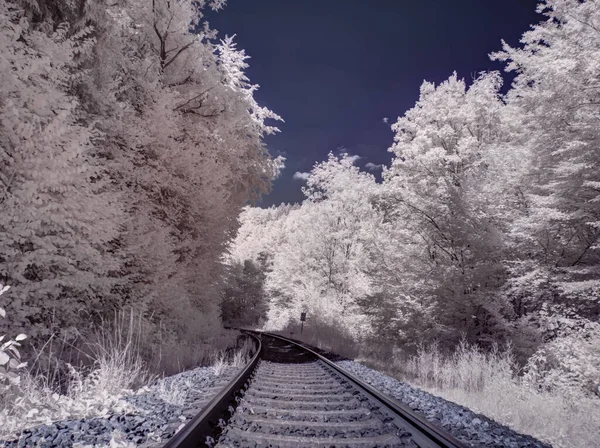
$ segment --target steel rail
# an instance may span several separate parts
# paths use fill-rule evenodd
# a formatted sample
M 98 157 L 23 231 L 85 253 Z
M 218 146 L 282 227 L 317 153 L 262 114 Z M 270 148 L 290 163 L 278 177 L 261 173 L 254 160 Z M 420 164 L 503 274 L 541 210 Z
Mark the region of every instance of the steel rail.
M 244 330 L 250 334 L 260 334 L 281 340 L 294 345 L 311 354 L 341 375 L 351 381 L 357 386 L 378 401 L 383 403 L 394 412 L 409 424 L 416 433 L 411 434 L 414 440 L 419 446 L 437 446 L 441 448 L 468 448 L 469 446 L 460 441 L 445 430 L 433 424 L 414 412 L 412 409 L 396 400 L 386 396 L 358 378 L 354 375 L 308 347 L 298 342 L 279 335 L 266 332 Z
M 219 421 L 225 417 L 231 405 L 235 408 L 235 399 L 237 394 L 242 388 L 254 371 L 262 354 L 262 344 L 261 339 L 252 334 L 247 334 L 257 342 L 257 347 L 256 352 L 246 366 L 206 405 L 202 411 L 193 418 L 179 431 L 164 444 L 164 448 L 193 448 L 201 446 L 206 446 L 207 437 L 211 437 L 218 427 Z
M 224 418 L 231 406 L 235 406 L 235 398 L 254 371 L 261 357 L 263 349 L 260 336 L 271 337 L 288 343 L 318 359 L 338 374 L 351 382 L 368 396 L 381 403 L 398 416 L 411 434 L 412 439 L 421 448 L 469 448 L 469 446 L 461 442 L 443 429 L 433 424 L 396 400 L 386 396 L 341 367 L 310 348 L 298 342 L 279 335 L 266 332 L 242 329 L 241 331 L 254 338 L 258 344 L 256 352 L 251 360 L 238 375 L 234 378 L 206 405 L 204 409 L 191 420 L 165 444 L 163 448 L 189 448 L 207 445 L 207 437 L 213 436 L 218 427 L 220 419 Z

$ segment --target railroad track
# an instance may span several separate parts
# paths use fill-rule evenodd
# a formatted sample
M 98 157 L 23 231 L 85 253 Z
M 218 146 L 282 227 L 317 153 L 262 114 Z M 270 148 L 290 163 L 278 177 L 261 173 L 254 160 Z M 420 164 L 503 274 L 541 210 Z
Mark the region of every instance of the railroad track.
M 257 340 L 258 350 L 245 369 L 224 388 L 203 410 L 166 444 L 165 448 L 183 448 L 203 446 L 232 447 L 383 447 L 461 448 L 466 446 L 441 429 L 436 427 L 394 400 L 384 396 L 335 364 L 306 347 L 283 337 L 266 333 L 248 332 Z

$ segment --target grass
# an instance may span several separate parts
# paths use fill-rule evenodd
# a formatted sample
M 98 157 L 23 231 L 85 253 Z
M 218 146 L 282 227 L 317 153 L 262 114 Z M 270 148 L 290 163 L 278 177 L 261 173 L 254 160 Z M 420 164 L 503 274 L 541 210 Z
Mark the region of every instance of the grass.
M 230 368 L 240 369 L 246 365 L 250 360 L 254 352 L 255 348 L 254 342 L 249 338 L 245 337 L 235 348 L 226 352 L 223 351 L 216 355 L 212 365 L 213 371 L 216 376 L 221 376 L 224 372 Z
M 222 375 L 227 369 L 229 365 L 227 361 L 224 353 L 221 353 L 216 356 L 212 366 L 213 371 L 214 375 L 218 377 Z
M 182 406 L 185 402 L 185 398 L 187 397 L 187 393 L 186 389 L 179 387 L 174 383 L 170 382 L 161 381 L 158 386 L 157 391 L 158 396 L 165 402 L 174 405 L 178 406 Z M 186 384 L 186 388 L 190 388 L 190 384 Z
M 71 418 L 79 418 L 127 412 L 130 406 L 122 400 L 123 396 L 130 393 L 136 388 L 149 382 L 153 377 L 148 371 L 140 355 L 140 338 L 139 323 L 134 317 L 134 313 L 117 315 L 113 323 L 101 325 L 93 338 L 78 348 L 64 340 L 60 344 L 51 337 L 37 353 L 29 370 L 23 373 L 20 385 L 11 389 L 8 395 L 4 397 L 4 406 L 0 414 L 0 419 L 5 424 L 0 427 L 0 437 L 6 438 L 36 424 L 47 424 L 53 421 Z M 85 361 L 74 366 L 60 357 L 65 354 L 75 349 Z

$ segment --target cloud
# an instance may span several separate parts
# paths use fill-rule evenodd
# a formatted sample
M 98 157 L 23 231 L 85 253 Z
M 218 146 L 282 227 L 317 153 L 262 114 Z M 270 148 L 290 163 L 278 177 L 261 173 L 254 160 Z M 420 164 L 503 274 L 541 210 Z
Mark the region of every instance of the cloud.
M 342 145 L 343 146 L 338 146 L 334 152 L 333 153 L 339 158 L 345 157 L 350 160 L 352 164 L 356 163 L 358 160 L 362 159 L 362 157 L 358 155 L 350 155 L 347 148 L 346 147 Z
M 347 153 L 343 154 L 346 156 L 348 160 L 350 160 L 353 164 L 355 163 L 363 157 L 356 155 L 350 155 Z
M 383 123 L 388 124 L 389 122 L 389 121 L 388 117 L 384 117 L 383 119 Z
M 300 172 L 298 171 L 294 173 L 293 178 L 294 179 L 299 180 L 303 180 L 303 181 L 307 180 L 310 175 L 310 173 L 308 172 Z
M 383 168 L 383 164 L 373 164 L 375 163 L 368 162 L 365 166 L 366 169 L 370 171 L 375 171 L 379 170 Z

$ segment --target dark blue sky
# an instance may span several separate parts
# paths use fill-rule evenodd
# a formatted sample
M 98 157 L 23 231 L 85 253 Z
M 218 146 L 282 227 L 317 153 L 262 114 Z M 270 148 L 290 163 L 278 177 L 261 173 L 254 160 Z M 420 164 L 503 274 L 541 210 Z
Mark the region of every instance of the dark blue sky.
M 262 86 L 255 95 L 260 104 L 269 107 L 287 121 L 279 125 L 281 133 L 266 140 L 270 153 L 287 157 L 286 168 L 275 182 L 271 194 L 262 199 L 261 206 L 302 200 L 301 181 L 293 178 L 293 173 L 309 171 L 315 162 L 324 160 L 329 152 L 344 147 L 348 153 L 362 156 L 357 165 L 388 163 L 391 157 L 387 150 L 394 136 L 382 118 L 389 117 L 391 124 L 418 100 L 419 87 L 424 79 L 438 83 L 446 79 L 455 69 L 461 78 L 470 79 L 480 71 L 501 69 L 501 65 L 488 59 L 488 53 L 501 49 L 501 38 L 515 46 L 524 31 L 543 17 L 535 13 L 536 0 L 235 0 L 228 0 L 228 5 L 221 13 L 208 15 L 211 26 L 219 31 L 221 36 L 236 34 L 236 41 L 251 57 L 247 73 L 252 82 Z

